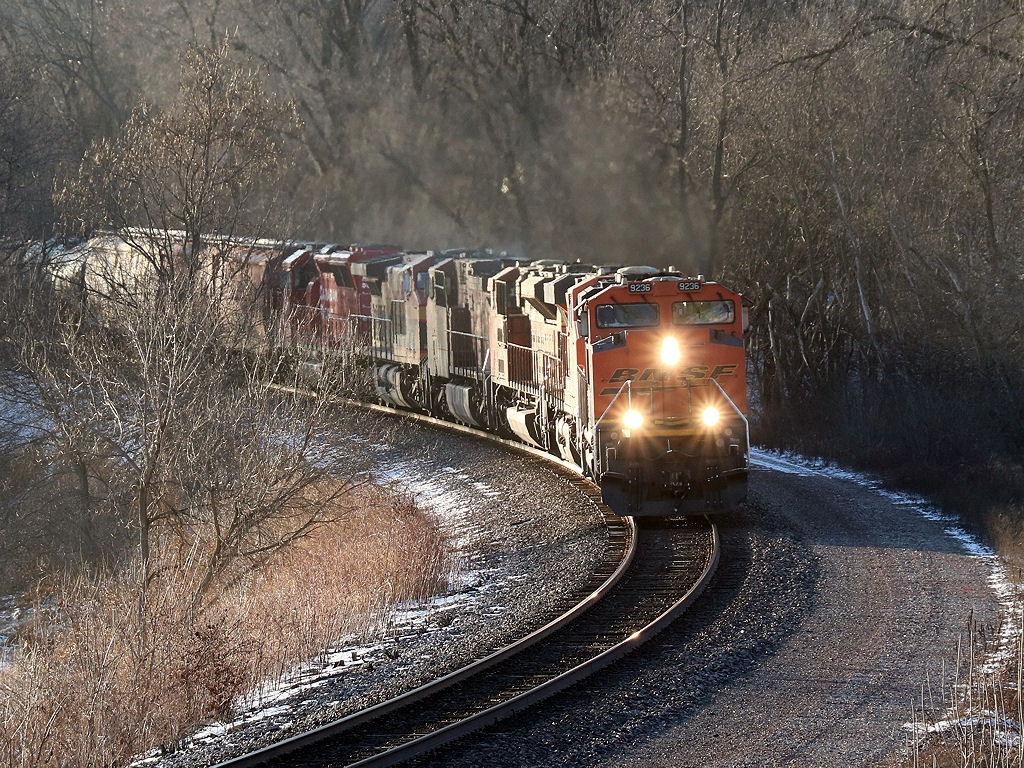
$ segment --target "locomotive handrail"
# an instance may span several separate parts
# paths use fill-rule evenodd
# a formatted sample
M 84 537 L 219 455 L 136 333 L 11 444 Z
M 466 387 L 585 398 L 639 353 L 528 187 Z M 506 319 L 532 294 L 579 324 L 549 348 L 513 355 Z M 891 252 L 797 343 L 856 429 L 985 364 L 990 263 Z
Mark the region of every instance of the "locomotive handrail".
M 627 407 L 632 408 L 631 389 L 631 380 L 627 380 L 620 387 L 594 425 L 593 434 L 591 440 L 591 448 L 595 464 L 595 476 L 599 478 L 603 465 L 603 458 L 598 452 L 598 438 L 601 425 L 610 410 L 625 389 L 627 393 L 628 403 Z M 746 447 L 748 455 L 750 446 L 749 431 L 749 422 L 747 418 L 725 391 L 717 380 L 710 379 L 728 404 L 744 423 Z M 692 383 L 687 382 L 687 389 L 692 388 Z
M 631 380 L 627 380 L 622 384 L 617 392 L 607 406 L 602 414 L 595 423 L 594 428 L 597 429 L 605 418 L 608 412 L 621 394 L 623 389 L 627 389 L 628 404 L 631 408 Z
M 374 355 L 380 357 L 389 357 L 394 350 L 394 338 L 392 321 L 388 318 L 381 318 L 370 315 L 351 313 L 347 319 L 357 321 L 357 327 L 356 338 L 368 336 L 369 340 L 368 346 Z M 369 320 L 369 331 L 368 335 L 361 326 Z
M 564 401 L 564 394 L 566 374 L 564 361 L 542 350 L 504 341 L 504 345 L 509 352 L 509 365 L 508 378 L 511 386 L 542 397 L 548 392 L 559 402 Z M 528 357 L 529 379 L 524 379 L 520 372 L 522 367 L 516 362 Z
M 736 414 L 740 417 L 744 424 L 745 430 L 746 449 L 749 456 L 749 448 L 750 444 L 749 433 L 749 422 L 747 418 L 724 390 L 720 383 L 715 379 L 710 379 L 715 385 L 721 394 Z
M 620 387 L 600 417 L 595 423 L 591 440 L 591 449 L 595 464 L 595 478 L 600 478 L 603 465 L 602 457 L 598 451 L 598 438 L 601 425 L 609 411 L 615 403 L 622 393 L 624 388 L 627 392 L 627 407 L 631 409 L 631 380 L 626 380 Z
M 486 354 L 481 361 L 481 352 L 487 345 L 488 339 L 484 336 L 460 331 L 456 331 L 449 328 L 447 332 L 448 340 L 448 352 L 450 363 L 450 370 L 458 374 L 471 378 L 481 379 L 486 377 L 488 370 L 487 365 L 490 349 L 486 348 Z M 473 361 L 473 365 L 463 365 L 467 352 L 467 346 Z M 453 343 L 454 339 L 460 341 L 464 344 L 457 351 Z M 456 363 L 456 355 L 462 356 L 460 360 Z

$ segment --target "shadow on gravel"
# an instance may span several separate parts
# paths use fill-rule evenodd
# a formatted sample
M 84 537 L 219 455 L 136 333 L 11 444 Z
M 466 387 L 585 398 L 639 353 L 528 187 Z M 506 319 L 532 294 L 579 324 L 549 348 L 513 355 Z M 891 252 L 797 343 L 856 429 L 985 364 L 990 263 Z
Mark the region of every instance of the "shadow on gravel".
M 794 631 L 813 608 L 814 590 L 819 571 L 813 557 L 779 516 L 756 499 L 743 511 L 716 517 L 722 539 L 722 559 L 714 579 L 696 605 L 677 622 L 620 663 L 519 716 L 500 724 L 413 765 L 486 766 L 614 765 L 637 754 L 644 745 L 686 721 L 726 683 L 747 673 Z M 677 524 L 665 521 L 648 523 L 656 527 Z

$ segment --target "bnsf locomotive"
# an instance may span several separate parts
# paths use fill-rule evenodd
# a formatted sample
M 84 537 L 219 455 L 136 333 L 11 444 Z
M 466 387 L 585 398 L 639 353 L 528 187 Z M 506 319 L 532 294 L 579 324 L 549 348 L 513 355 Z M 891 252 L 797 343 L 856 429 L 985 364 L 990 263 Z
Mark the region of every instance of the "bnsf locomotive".
M 549 260 L 523 261 L 487 251 L 405 252 L 394 246 L 307 246 L 296 248 L 269 270 L 278 287 L 277 305 L 294 340 L 320 340 L 357 353 L 372 366 L 376 395 L 389 404 L 486 429 L 559 455 L 600 484 L 605 504 L 619 515 L 661 516 L 700 514 L 731 507 L 746 497 L 749 445 L 746 407 L 743 297 L 717 283 L 649 267 L 605 267 Z

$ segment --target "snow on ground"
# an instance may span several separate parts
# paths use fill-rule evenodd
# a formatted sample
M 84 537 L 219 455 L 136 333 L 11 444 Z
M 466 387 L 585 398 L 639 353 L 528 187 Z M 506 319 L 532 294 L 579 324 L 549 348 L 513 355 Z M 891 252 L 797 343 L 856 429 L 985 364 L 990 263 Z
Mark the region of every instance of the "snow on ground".
M 389 486 L 409 494 L 415 498 L 418 506 L 433 515 L 439 522 L 455 549 L 461 551 L 467 548 L 482 533 L 479 526 L 467 523 L 467 512 L 474 499 L 452 489 L 469 483 L 476 493 L 493 498 L 501 494 L 482 482 L 469 480 L 466 474 L 457 469 L 446 466 L 441 469 L 448 477 L 442 482 L 409 471 L 408 464 L 393 463 L 374 471 L 375 476 Z
M 232 721 L 211 723 L 188 738 L 184 746 L 216 742 L 237 727 L 274 717 L 288 716 L 293 702 L 301 701 L 306 692 L 324 685 L 349 671 L 388 656 L 396 643 L 414 636 L 432 632 L 450 622 L 450 618 L 466 610 L 468 604 L 484 601 L 487 593 L 498 586 L 500 578 L 515 579 L 513 574 L 499 574 L 490 569 L 473 569 L 467 557 L 462 557 L 457 570 L 452 576 L 447 593 L 424 600 L 400 604 L 394 607 L 378 626 L 371 628 L 367 634 L 382 639 L 363 645 L 356 634 L 346 637 L 319 658 L 299 666 L 283 681 L 269 683 L 237 704 L 238 717 Z M 470 480 L 466 474 L 456 468 L 442 467 L 446 476 L 443 480 L 432 479 L 416 471 L 415 465 L 407 461 L 382 464 L 372 473 L 390 486 L 413 496 L 419 507 L 435 517 L 457 554 L 469 551 L 485 532 L 480 526 L 469 523 L 467 513 L 475 498 L 464 490 L 471 487 L 473 493 L 493 498 L 502 494 L 483 482 Z M 158 752 L 144 754 L 130 768 L 152 765 L 159 761 Z M 497 616 L 506 610 L 502 605 L 490 605 L 482 615 Z
M 884 488 L 881 480 L 876 477 L 835 466 L 824 461 L 793 454 L 754 448 L 751 452 L 751 466 L 802 476 L 822 476 L 853 482 L 920 516 L 943 526 L 945 534 L 958 543 L 967 555 L 981 561 L 988 573 L 987 582 L 999 604 L 1001 619 L 997 639 L 975 671 L 983 675 L 997 675 L 1017 660 L 1020 631 L 1024 624 L 1024 602 L 1003 561 L 992 549 L 962 527 L 957 517 L 946 513 L 923 497 Z M 1018 744 L 1017 723 L 1004 723 L 991 712 L 969 713 L 968 718 L 948 710 L 943 718 L 933 724 L 907 723 L 904 728 L 921 736 L 928 733 L 943 733 L 956 729 L 983 727 L 998 731 L 997 738 L 1008 744 Z
M 24 622 L 26 613 L 20 605 L 20 598 L 15 595 L 0 596 L 0 669 L 9 664 L 10 644 L 20 624 Z

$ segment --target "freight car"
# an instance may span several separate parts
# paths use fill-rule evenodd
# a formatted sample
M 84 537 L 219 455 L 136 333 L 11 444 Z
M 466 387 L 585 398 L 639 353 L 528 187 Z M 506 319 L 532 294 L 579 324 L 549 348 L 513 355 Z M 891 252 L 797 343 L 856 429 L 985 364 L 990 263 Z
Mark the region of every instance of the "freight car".
M 730 508 L 745 499 L 749 457 L 744 348 L 745 313 L 742 296 L 713 281 L 649 267 L 607 267 L 550 260 L 526 261 L 487 251 L 404 252 L 396 246 L 303 246 L 279 262 L 283 312 L 294 333 L 357 351 L 372 369 L 376 394 L 383 402 L 492 431 L 561 456 L 599 483 L 605 503 L 619 515 L 660 516 L 699 514 Z

